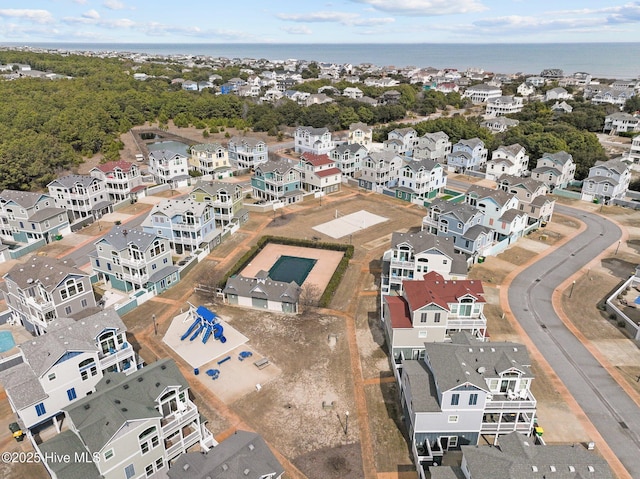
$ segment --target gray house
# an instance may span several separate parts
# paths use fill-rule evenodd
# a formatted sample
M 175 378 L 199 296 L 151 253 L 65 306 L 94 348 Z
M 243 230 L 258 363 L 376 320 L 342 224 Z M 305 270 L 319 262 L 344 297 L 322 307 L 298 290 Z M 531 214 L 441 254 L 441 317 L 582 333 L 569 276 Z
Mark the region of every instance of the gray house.
M 162 359 L 128 376 L 108 374 L 96 385 L 96 392 L 63 408 L 69 429 L 38 446 L 44 465 L 54 479 L 65 479 L 70 477 L 115 479 L 149 477 L 157 473 L 166 474 L 167 468 L 182 454 L 195 445 L 205 451 L 217 444 L 212 435 L 207 429 L 197 407 L 189 397 L 189 385 L 173 360 Z M 77 458 L 82 457 L 87 460 L 66 462 L 49 459 L 65 453 Z
M 229 140 L 227 148 L 229 161 L 232 166 L 240 170 L 253 169 L 258 165 L 267 162 L 268 158 L 268 148 L 266 143 L 262 140 L 249 137 L 242 137 L 234 136 Z
M 95 244 L 97 250 L 89 255 L 94 273 L 101 279 L 116 289 L 127 292 L 143 289 L 155 290 L 158 294 L 167 289 L 179 281 L 179 268 L 173 265 L 171 248 L 169 240 L 158 235 L 138 230 L 129 230 L 120 226 L 115 226 Z
M 603 202 L 607 204 L 613 199 L 621 199 L 626 195 L 630 182 L 631 174 L 629 165 L 618 159 L 614 159 L 596 165 L 590 168 L 588 177 L 583 182 L 581 199 L 586 201 Z
M 244 431 L 237 431 L 207 453 L 189 453 L 181 455 L 167 473 L 169 479 L 203 479 L 207 477 L 219 479 L 235 479 L 239 478 L 256 479 L 279 479 L 284 474 L 284 470 L 263 439 L 256 433 Z
M 271 279 L 266 271 L 260 271 L 254 278 L 239 275 L 228 278 L 227 282 L 223 290 L 225 301 L 229 304 L 252 308 L 279 312 L 294 313 L 298 313 L 299 299 L 301 290 L 294 280 L 290 283 L 279 281 L 275 281 Z
M 75 267 L 70 262 L 45 257 L 35 256 L 25 263 L 16 265 L 3 276 L 5 283 L 3 292 L 13 320 L 20 323 L 30 332 L 35 335 L 45 334 L 51 322 L 58 318 L 68 317 L 81 318 L 94 313 L 98 310 L 89 275 Z
M 477 445 L 481 435 L 499 436 L 513 432 L 528 435 L 532 433 L 536 411 L 536 401 L 530 390 L 533 377 L 530 358 L 524 345 L 509 342 L 489 343 L 473 340 L 467 332 L 452 336 L 451 343 L 425 343 L 425 360 L 403 360 L 400 384 L 401 402 L 417 467 L 423 478 L 425 466 L 440 462 L 445 451 L 458 449 L 465 445 Z
M 69 216 L 73 222 L 79 221 L 88 218 L 93 220 L 97 220 L 105 214 L 111 213 L 113 210 L 106 184 L 103 180 L 89 175 L 68 175 L 59 178 L 48 184 L 49 193 L 54 199 L 57 207 L 66 209 Z

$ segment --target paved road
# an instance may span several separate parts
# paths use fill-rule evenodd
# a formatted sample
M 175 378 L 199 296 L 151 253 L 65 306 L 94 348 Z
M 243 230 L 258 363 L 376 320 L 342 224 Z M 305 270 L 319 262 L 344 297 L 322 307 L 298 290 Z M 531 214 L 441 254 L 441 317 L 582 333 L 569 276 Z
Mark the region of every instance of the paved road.
M 571 393 L 612 450 L 634 478 L 640 478 L 640 409 L 600 364 L 564 325 L 553 309 L 551 298 L 554 291 L 560 284 L 621 237 L 621 231 L 616 225 L 598 215 L 556 204 L 555 212 L 578 218 L 587 225 L 587 229 L 575 238 L 521 272 L 513 281 L 508 292 L 509 305 L 514 315 L 539 350 Z

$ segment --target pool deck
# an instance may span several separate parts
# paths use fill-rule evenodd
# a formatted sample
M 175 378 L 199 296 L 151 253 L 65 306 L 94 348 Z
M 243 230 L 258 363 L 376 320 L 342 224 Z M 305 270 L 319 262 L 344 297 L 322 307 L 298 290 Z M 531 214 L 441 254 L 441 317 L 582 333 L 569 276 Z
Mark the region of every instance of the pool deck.
M 317 261 L 304 282 L 315 285 L 324 291 L 333 274 L 344 254 L 343 252 L 314 248 L 310 248 L 270 243 L 264 247 L 258 255 L 242 270 L 241 274 L 246 277 L 254 277 L 260 270 L 269 271 L 276 262 L 280 256 L 294 256 L 302 258 L 316 259 Z
M 29 340 L 33 339 L 33 336 L 28 332 L 19 324 L 15 325 L 3 324 L 0 327 L 0 331 L 9 331 L 12 333 L 16 346 L 4 352 L 0 352 L 0 359 L 12 356 L 19 353 L 18 344 L 21 344 Z

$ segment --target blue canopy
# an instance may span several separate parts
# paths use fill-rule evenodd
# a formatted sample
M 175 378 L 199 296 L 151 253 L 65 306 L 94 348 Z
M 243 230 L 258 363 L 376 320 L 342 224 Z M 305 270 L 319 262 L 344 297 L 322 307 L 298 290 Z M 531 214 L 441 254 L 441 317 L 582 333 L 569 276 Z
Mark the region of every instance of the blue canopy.
M 199 306 L 196 311 L 196 314 L 208 322 L 212 322 L 217 316 L 214 312 L 212 312 L 205 307 L 203 306 Z

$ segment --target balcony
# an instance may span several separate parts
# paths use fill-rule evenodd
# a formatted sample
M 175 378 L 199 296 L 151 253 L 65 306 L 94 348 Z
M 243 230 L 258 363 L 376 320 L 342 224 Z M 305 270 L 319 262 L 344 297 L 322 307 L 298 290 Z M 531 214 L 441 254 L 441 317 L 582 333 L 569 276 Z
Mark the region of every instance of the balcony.
M 413 261 L 408 261 L 398 260 L 394 258 L 391 258 L 390 265 L 391 268 L 399 268 L 408 269 L 412 271 L 414 270 L 415 264 Z
M 436 230 L 439 228 L 439 224 L 438 220 L 434 219 L 429 216 L 425 216 L 422 221 L 422 225 L 423 229 L 428 228 L 435 228 Z
M 518 432 L 527 434 L 531 432 L 533 425 L 535 415 L 533 412 L 525 413 L 522 412 L 518 413 L 485 413 L 481 428 L 481 434 L 504 434 L 512 432 Z
M 146 260 L 144 258 L 136 260 L 137 259 L 130 258 L 120 257 L 120 262 L 122 265 L 126 265 L 138 267 L 143 266 L 146 264 Z
M 129 358 L 130 364 L 130 368 L 135 372 L 135 354 L 132 346 L 127 341 L 117 350 L 114 349 L 106 353 L 102 352 L 99 352 L 100 367 L 103 371 L 110 367 L 123 361 Z
M 442 457 L 444 453 L 440 443 L 440 438 L 432 446 L 427 440 L 423 441 L 418 444 L 414 443 L 412 446 L 413 455 L 416 461 L 420 463 L 428 463 L 429 465 L 433 462 L 434 458 Z
M 522 395 L 519 393 L 512 394 L 513 399 L 509 399 L 510 394 L 500 393 L 494 393 L 488 397 L 485 406 L 485 411 L 498 411 L 502 410 L 506 411 L 535 410 L 537 403 L 536 399 L 529 390 L 523 390 Z
M 191 401 L 187 400 L 186 407 L 183 411 L 175 411 L 170 415 L 165 417 L 160 421 L 164 436 L 168 436 L 170 432 L 172 432 L 194 420 L 199 415 L 196 406 Z
M 31 296 L 26 296 L 25 298 L 27 305 L 31 307 L 44 314 L 51 311 L 55 310 L 55 304 L 51 301 L 46 301 L 39 297 Z
M 470 330 L 485 329 L 487 323 L 486 318 L 481 313 L 478 318 L 470 318 L 453 317 L 449 316 L 447 320 L 447 328 L 451 329 Z

